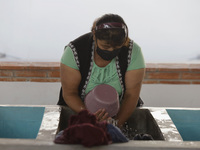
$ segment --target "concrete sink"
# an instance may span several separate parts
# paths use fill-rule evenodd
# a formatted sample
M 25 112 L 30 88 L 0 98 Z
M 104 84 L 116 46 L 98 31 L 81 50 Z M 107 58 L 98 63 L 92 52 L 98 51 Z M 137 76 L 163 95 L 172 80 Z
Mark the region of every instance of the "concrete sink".
M 128 120 L 124 126 L 123 131 L 127 137 L 131 139 L 137 134 L 142 134 L 140 133 L 147 134 L 148 134 L 152 136 L 154 140 L 164 140 L 163 134 L 162 133 L 159 127 L 148 109 L 136 109 L 129 120 Z M 68 121 L 71 115 L 75 114 L 72 110 L 67 107 L 61 107 L 61 110 L 59 123 L 57 132 L 58 132 L 68 127 Z
M 164 140 L 163 134 L 162 133 L 157 123 L 153 117 L 148 109 L 136 109 L 130 118 L 126 123 L 124 126 L 123 132 L 131 139 L 137 134 L 148 134 L 152 136 L 154 140 Z

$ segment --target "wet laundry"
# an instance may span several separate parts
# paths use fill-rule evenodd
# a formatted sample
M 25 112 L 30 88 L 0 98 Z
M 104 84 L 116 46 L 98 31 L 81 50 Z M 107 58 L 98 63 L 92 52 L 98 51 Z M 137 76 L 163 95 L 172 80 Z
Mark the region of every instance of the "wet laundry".
M 54 141 L 55 143 L 60 144 L 81 144 L 87 147 L 90 147 L 100 145 L 106 145 L 112 143 L 111 136 L 108 134 L 107 129 L 107 122 L 97 122 L 96 117 L 92 114 L 87 111 L 88 110 L 84 110 L 75 115 L 71 116 L 70 120 L 69 121 L 69 126 L 64 130 L 59 133 L 56 137 Z
M 129 140 L 121 131 L 119 128 L 111 124 L 107 124 L 107 130 L 111 137 L 113 143 L 122 143 L 130 141 Z
M 58 144 L 81 144 L 87 147 L 89 147 L 101 145 L 107 145 L 113 143 L 121 143 L 128 142 L 129 140 L 121 131 L 120 129 L 112 124 L 105 122 L 107 121 L 99 122 L 97 121 L 95 115 L 94 115 L 86 110 L 83 110 L 76 115 L 72 115 L 69 120 L 69 126 L 65 129 L 59 132 L 56 136 L 54 142 Z M 133 139 L 129 139 L 132 140 L 152 140 L 154 139 L 150 136 L 152 135 L 144 134 L 136 134 Z

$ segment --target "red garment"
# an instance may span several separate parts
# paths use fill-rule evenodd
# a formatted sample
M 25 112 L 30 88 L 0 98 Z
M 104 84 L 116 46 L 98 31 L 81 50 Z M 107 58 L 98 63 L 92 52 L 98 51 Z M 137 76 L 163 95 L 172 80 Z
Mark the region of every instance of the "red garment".
M 81 111 L 76 115 L 72 115 L 70 118 L 69 122 L 69 126 L 74 125 L 85 123 L 90 123 L 94 125 L 97 123 L 96 118 L 96 116 L 91 113 L 90 114 L 87 110 L 83 110 Z
M 56 138 L 54 142 L 60 144 L 81 144 L 87 147 L 89 147 L 97 145 L 101 145 L 110 144 L 111 142 L 111 138 L 107 131 L 107 123 L 105 122 L 97 122 L 95 116 L 87 111 L 88 110 L 84 110 L 82 111 L 76 115 L 71 116 L 71 117 L 69 121 L 69 127 L 65 129 L 63 133 L 58 137 Z

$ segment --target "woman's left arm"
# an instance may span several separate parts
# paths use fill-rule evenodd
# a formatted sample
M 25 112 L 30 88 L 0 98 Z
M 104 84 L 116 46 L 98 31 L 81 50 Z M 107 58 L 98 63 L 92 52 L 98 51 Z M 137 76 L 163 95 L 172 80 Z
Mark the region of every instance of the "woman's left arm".
M 115 119 L 118 120 L 118 127 L 120 127 L 127 121 L 134 111 L 136 107 L 139 97 L 142 84 L 142 83 L 144 76 L 145 72 L 145 68 L 143 68 L 141 69 L 131 70 L 126 72 L 125 77 L 125 81 L 126 89 L 124 97 L 122 101 L 122 103 L 119 111 Z

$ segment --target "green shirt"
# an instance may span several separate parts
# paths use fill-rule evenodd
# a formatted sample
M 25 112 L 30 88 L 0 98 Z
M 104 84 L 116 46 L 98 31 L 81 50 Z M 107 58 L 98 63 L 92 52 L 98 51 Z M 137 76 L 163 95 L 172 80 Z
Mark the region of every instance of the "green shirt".
M 116 66 L 115 61 L 115 57 L 108 65 L 104 67 L 100 67 L 95 64 L 94 59 L 93 62 L 93 66 L 90 78 L 85 92 L 86 94 L 90 91 L 96 86 L 102 84 L 106 84 L 110 85 L 116 89 L 119 95 L 121 95 L 122 91 L 121 85 L 120 82 L 118 75 Z M 142 69 L 140 68 L 145 68 L 145 64 L 142 52 L 140 47 L 135 43 L 134 42 L 132 52 L 131 61 L 127 69 L 127 71 L 131 70 Z M 70 47 L 67 46 L 64 51 L 63 55 L 61 59 L 61 63 L 66 65 L 74 69 L 79 70 L 78 66 L 77 65 L 72 51 Z

